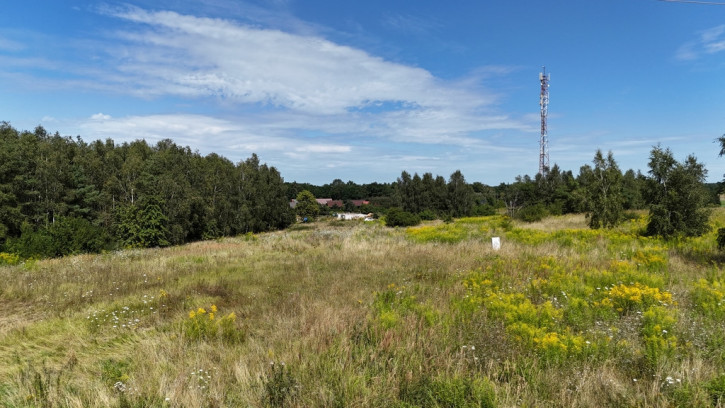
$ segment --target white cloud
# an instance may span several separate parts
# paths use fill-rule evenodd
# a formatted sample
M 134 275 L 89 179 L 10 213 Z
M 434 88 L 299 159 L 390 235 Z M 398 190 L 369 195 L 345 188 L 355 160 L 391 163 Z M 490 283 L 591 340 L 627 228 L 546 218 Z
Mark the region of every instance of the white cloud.
M 94 114 L 91 116 L 91 120 L 108 120 L 112 118 L 110 117 L 112 116 L 101 113 L 96 113 L 98 114 Z
M 115 117 L 93 115 L 74 123 L 67 122 L 56 124 L 66 134 L 79 134 L 94 139 L 110 138 L 119 143 L 142 139 L 153 145 L 163 139 L 170 138 L 179 145 L 188 146 L 202 154 L 217 153 L 236 162 L 256 153 L 266 162 L 277 167 L 287 179 L 321 183 L 337 178 L 371 181 L 393 180 L 403 169 L 413 172 L 431 172 L 445 176 L 460 168 L 475 172 L 477 167 L 489 167 L 503 153 L 512 158 L 500 168 L 514 175 L 528 156 L 535 157 L 527 149 L 504 144 L 493 145 L 471 138 L 470 143 L 477 143 L 474 148 L 463 148 L 457 152 L 455 147 L 441 149 L 430 143 L 425 149 L 412 149 L 409 142 L 389 141 L 378 143 L 341 143 L 338 135 L 312 130 L 316 135 L 309 137 L 299 137 L 299 123 L 290 115 L 288 123 L 280 122 L 284 117 L 276 113 L 272 115 L 261 115 L 255 119 L 247 118 L 221 119 L 199 114 L 180 114 Z M 351 131 L 359 125 L 352 123 L 347 128 L 341 116 L 338 122 L 326 124 L 337 131 Z M 336 169 L 330 173 L 323 169 Z
M 314 145 L 305 145 L 296 147 L 295 151 L 299 152 L 322 153 L 347 153 L 352 150 L 352 146 L 334 145 L 312 144 Z
M 511 134 L 538 132 L 538 118 L 503 114 L 496 109 L 497 96 L 480 85 L 493 76 L 506 75 L 516 68 L 488 66 L 456 80 L 442 80 L 423 68 L 388 61 L 363 50 L 329 41 L 310 26 L 291 32 L 223 19 L 197 17 L 170 11 L 153 11 L 132 7 L 102 10 L 125 24 L 92 40 L 71 42 L 66 46 L 90 57 L 85 60 L 40 60 L 53 75 L 28 71 L 22 83 L 49 89 L 58 88 L 135 96 L 149 100 L 170 101 L 177 113 L 166 113 L 169 108 L 128 116 L 104 106 L 82 114 L 85 119 L 59 126 L 63 132 L 91 139 L 111 138 L 118 142 L 145 139 L 152 144 L 166 137 L 204 153 L 216 152 L 236 161 L 255 153 L 278 166 L 290 169 L 302 180 L 325 179 L 314 174 L 315 164 L 365 174 L 368 180 L 382 180 L 395 175 L 397 166 L 432 168 L 436 165 L 453 166 L 452 171 L 465 162 L 461 157 L 476 156 L 473 161 L 498 159 L 501 152 L 523 155 L 522 149 L 510 144 Z M 495 145 L 482 136 L 504 132 L 509 140 Z M 193 110 L 197 102 L 206 114 L 178 113 Z M 145 107 L 134 110 L 143 113 L 147 106 L 169 106 L 144 102 Z M 33 61 L 15 60 L 16 65 L 30 66 Z M 450 149 L 463 152 L 447 156 Z M 520 161 L 512 160 L 510 166 L 520 166 Z
M 0 50 L 7 51 L 15 52 L 16 51 L 20 51 L 26 48 L 25 45 L 17 41 L 2 37 L 0 37 Z
M 691 61 L 695 60 L 699 57 L 698 53 L 695 48 L 697 44 L 690 42 L 680 46 L 676 52 L 675 59 L 682 61 Z
M 117 17 L 145 26 L 145 30 L 118 34 L 126 43 L 125 49 L 118 63 L 118 72 L 131 80 L 131 89 L 139 95 L 170 95 L 188 97 L 212 97 L 243 105 L 260 105 L 311 115 L 345 115 L 352 109 L 363 108 L 373 102 L 398 102 L 404 106 L 418 109 L 402 109 L 404 117 L 464 117 L 468 123 L 475 117 L 482 124 L 476 129 L 485 129 L 494 126 L 509 127 L 510 123 L 496 120 L 488 123 L 480 114 L 495 101 L 494 94 L 473 90 L 470 82 L 457 83 L 440 80 L 424 69 L 390 62 L 361 50 L 336 44 L 318 36 L 293 34 L 281 31 L 250 26 L 227 20 L 195 17 L 171 12 L 152 12 L 136 8 L 129 8 L 113 13 Z
M 385 13 L 383 16 L 381 21 L 383 25 L 389 28 L 406 34 L 415 35 L 425 35 L 432 31 L 438 31 L 443 28 L 443 24 L 430 18 L 424 18 L 410 14 L 392 13 Z
M 701 38 L 704 43 L 709 43 L 718 40 L 725 32 L 725 25 L 721 25 L 702 31 L 701 34 Z
M 707 54 L 713 54 L 725 51 L 725 25 L 720 25 L 704 30 L 700 31 L 697 39 L 686 43 L 680 46 L 677 51 L 675 56 L 678 60 L 687 61 L 691 61 L 696 60 Z
M 133 48 L 118 69 L 139 78 L 139 91 L 146 92 L 187 96 L 214 96 L 232 99 L 244 103 L 261 103 L 311 113 L 338 113 L 372 100 L 400 100 L 438 106 L 449 104 L 454 96 L 461 104 L 476 105 L 483 102 L 479 96 L 440 86 L 432 75 L 425 70 L 388 62 L 356 49 L 339 45 L 318 37 L 294 35 L 280 31 L 240 25 L 230 21 L 181 15 L 174 12 L 150 12 L 138 9 L 129 9 L 115 16 L 149 26 L 149 31 L 124 35 Z

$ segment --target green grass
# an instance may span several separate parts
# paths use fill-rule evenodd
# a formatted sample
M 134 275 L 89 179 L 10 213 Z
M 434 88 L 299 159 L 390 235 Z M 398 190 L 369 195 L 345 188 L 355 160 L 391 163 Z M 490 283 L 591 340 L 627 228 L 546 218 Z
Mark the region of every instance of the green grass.
M 133 250 L 0 266 L 0 407 L 373 406 L 531 406 L 552 407 L 589 406 L 722 406 L 725 365 L 725 293 L 714 231 L 700 238 L 666 241 L 638 236 L 644 220 L 633 220 L 614 230 L 590 231 L 579 216 L 556 217 L 526 226 L 496 215 L 392 230 L 376 223 L 311 223 L 287 231 L 196 243 L 167 249 Z M 725 210 L 713 213 L 713 229 L 725 221 Z M 490 238 L 500 235 L 503 248 L 493 251 Z

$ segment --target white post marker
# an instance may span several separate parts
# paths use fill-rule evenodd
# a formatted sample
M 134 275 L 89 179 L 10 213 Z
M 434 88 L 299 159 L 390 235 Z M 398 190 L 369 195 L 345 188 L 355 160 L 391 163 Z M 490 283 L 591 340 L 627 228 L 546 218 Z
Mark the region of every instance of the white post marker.
M 492 248 L 497 251 L 501 248 L 501 244 L 500 237 L 492 237 Z

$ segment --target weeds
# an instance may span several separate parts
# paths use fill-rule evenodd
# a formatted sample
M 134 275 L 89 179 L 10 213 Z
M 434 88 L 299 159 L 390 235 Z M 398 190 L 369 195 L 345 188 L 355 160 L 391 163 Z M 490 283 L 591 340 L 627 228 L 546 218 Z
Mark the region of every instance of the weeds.
M 470 407 L 493 408 L 497 405 L 493 386 L 486 379 L 455 378 L 432 378 L 427 375 L 416 379 L 404 379 L 400 387 L 399 397 L 403 407 L 459 407 L 466 408 Z
M 188 319 L 184 320 L 183 330 L 185 337 L 192 341 L 220 339 L 225 342 L 232 343 L 239 342 L 244 339 L 244 334 L 236 325 L 236 314 L 232 312 L 217 318 L 218 311 L 217 306 L 212 304 L 208 311 L 202 307 L 192 310 L 188 313 Z
M 10 253 L 0 252 L 0 266 L 7 265 L 16 265 L 20 263 L 20 256 L 16 254 Z
M 277 363 L 271 362 L 267 378 L 264 383 L 264 395 L 262 400 L 263 406 L 274 407 L 284 407 L 293 402 L 296 398 L 299 392 L 300 387 L 298 382 L 284 362 Z
M 27 262 L 23 266 L 0 267 L 0 304 L 0 400 L 4 406 L 122 407 L 221 406 L 654 406 L 723 406 L 725 361 L 723 328 L 725 285 L 719 265 L 714 230 L 702 238 L 665 241 L 638 235 L 644 225 L 640 216 L 613 230 L 587 230 L 584 217 L 559 217 L 525 225 L 502 216 L 457 219 L 408 229 L 387 229 L 373 223 L 315 224 L 280 232 L 220 239 L 164 249 L 136 250 Z M 502 249 L 493 252 L 490 237 L 501 236 Z M 721 227 L 725 210 L 718 210 L 716 216 Z
M 24 398 L 25 402 L 35 406 L 46 408 L 59 407 L 63 406 L 64 393 L 68 392 L 64 389 L 67 385 L 67 381 L 66 377 L 70 376 L 78 361 L 75 356 L 71 356 L 62 367 L 55 369 L 48 367 L 44 361 L 39 371 L 30 361 L 26 362 L 25 367 L 20 373 L 20 382 L 23 388 L 26 393 Z

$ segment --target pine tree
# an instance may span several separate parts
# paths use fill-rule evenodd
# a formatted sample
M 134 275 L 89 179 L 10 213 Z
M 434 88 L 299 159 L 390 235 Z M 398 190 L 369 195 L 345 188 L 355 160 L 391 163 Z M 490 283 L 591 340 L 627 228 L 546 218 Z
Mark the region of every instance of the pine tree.
M 659 146 L 655 146 L 651 152 L 649 164 L 650 170 L 649 187 L 650 211 L 647 231 L 648 235 L 659 235 L 665 237 L 681 234 L 687 236 L 699 236 L 706 232 L 709 213 L 705 207 L 708 200 L 708 195 L 704 185 L 707 172 L 703 164 L 699 163 L 693 155 L 688 156 L 684 162 L 678 163 L 674 158 L 669 148 L 664 150 Z

